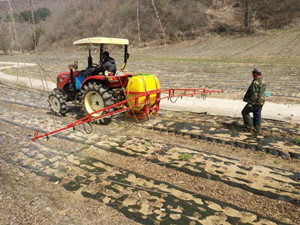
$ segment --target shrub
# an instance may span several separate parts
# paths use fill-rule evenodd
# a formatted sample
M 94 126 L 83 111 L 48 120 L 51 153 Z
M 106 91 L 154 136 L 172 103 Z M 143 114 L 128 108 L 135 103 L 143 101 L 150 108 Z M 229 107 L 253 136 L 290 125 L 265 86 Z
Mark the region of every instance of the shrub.
M 35 16 L 40 20 L 45 21 L 47 17 L 51 15 L 51 11 L 47 8 L 43 7 L 44 8 L 38 8 L 35 12 Z
M 187 161 L 191 159 L 192 157 L 193 156 L 187 153 L 183 153 L 185 154 L 182 154 L 179 156 L 180 160 Z
M 295 137 L 293 138 L 293 142 L 297 144 L 298 145 L 300 145 L 300 135 L 299 137 Z
M 35 23 L 39 23 L 41 21 L 45 21 L 47 17 L 48 17 L 51 15 L 51 11 L 47 8 L 43 7 L 44 8 L 38 8 L 38 9 L 34 11 L 34 21 Z M 26 10 L 21 12 L 18 14 L 14 13 L 14 19 L 17 21 L 15 22 L 23 23 L 25 22 L 32 23 L 32 13 L 30 10 Z M 11 21 L 10 15 L 7 15 L 6 17 L 6 21 L 9 22 Z

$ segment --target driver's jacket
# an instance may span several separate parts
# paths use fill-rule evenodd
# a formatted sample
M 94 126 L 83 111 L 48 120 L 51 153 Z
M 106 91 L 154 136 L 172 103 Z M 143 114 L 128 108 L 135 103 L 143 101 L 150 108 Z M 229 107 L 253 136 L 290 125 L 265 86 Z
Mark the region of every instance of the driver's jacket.
M 116 73 L 116 67 L 115 60 L 113 58 L 109 57 L 108 57 L 102 62 L 105 68 L 101 67 L 103 66 L 98 66 L 93 70 L 93 74 L 98 74 L 100 72 L 104 72 L 106 70 L 110 72 Z

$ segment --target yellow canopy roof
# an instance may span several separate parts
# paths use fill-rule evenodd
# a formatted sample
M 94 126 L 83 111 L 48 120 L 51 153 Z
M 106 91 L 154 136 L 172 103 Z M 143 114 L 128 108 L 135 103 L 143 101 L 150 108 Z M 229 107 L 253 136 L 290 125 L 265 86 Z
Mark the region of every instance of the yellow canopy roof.
M 100 37 L 90 37 L 92 38 L 87 38 L 78 40 L 73 43 L 73 45 L 96 45 L 105 44 L 122 45 L 129 45 L 129 40 L 127 39 L 114 38 Z

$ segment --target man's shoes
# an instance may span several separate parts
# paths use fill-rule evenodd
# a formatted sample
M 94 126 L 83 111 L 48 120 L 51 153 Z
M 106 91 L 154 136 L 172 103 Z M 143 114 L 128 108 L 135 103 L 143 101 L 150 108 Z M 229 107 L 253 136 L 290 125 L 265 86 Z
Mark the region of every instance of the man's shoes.
M 253 133 L 254 131 L 253 127 L 252 127 L 245 125 L 243 129 L 245 132 Z
M 254 128 L 253 131 L 255 135 L 262 135 L 262 131 L 261 128 Z

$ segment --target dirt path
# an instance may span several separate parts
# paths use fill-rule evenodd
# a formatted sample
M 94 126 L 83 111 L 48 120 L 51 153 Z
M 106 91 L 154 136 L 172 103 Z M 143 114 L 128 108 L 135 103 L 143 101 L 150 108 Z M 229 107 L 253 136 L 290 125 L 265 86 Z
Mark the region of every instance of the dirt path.
M 236 116 L 240 116 L 240 113 L 243 108 L 245 103 L 240 100 L 233 100 L 227 99 L 215 98 L 209 96 L 205 101 L 202 101 L 201 98 L 192 98 L 176 99 L 176 104 L 173 104 L 169 101 L 164 100 L 161 104 L 162 109 L 173 110 L 177 111 L 204 112 L 215 115 Z M 271 102 L 266 102 L 263 111 L 263 118 L 274 119 L 296 123 L 300 123 L 300 104 L 278 104 Z M 19 83 L 20 85 L 40 90 L 50 91 L 56 88 L 56 84 L 52 81 L 44 79 L 31 78 L 19 77 L 7 74 L 0 72 L 0 76 L 2 77 L 2 82 L 6 81 L 7 82 L 15 84 Z M 18 66 L 18 64 L 8 63 L 11 67 Z M 7 62 L 0 62 L 0 65 L 3 65 Z M 21 66 L 27 65 L 26 63 Z M 33 63 L 28 65 L 34 65 Z
M 21 86 L 28 87 L 35 89 L 49 91 L 53 90 L 56 86 L 56 84 L 51 81 L 48 80 L 41 77 L 39 79 L 30 77 L 28 73 L 26 77 L 22 76 L 10 75 L 2 71 L 6 69 L 15 68 L 19 68 L 32 66 L 36 66 L 36 64 L 30 63 L 24 63 L 4 62 L 0 62 L 0 75 L 2 79 L 2 83 L 8 82 L 9 83 Z
M 169 101 L 162 101 L 162 108 L 168 110 L 182 111 L 199 112 L 207 112 L 208 114 L 228 116 L 235 117 L 241 117 L 241 112 L 246 103 L 241 100 L 219 99 L 212 97 L 207 98 L 206 100 L 202 100 L 198 98 L 188 98 L 178 99 L 174 105 Z M 279 104 L 267 101 L 263 108 L 262 117 L 268 119 L 272 119 L 290 122 L 295 123 L 300 123 L 300 104 Z

